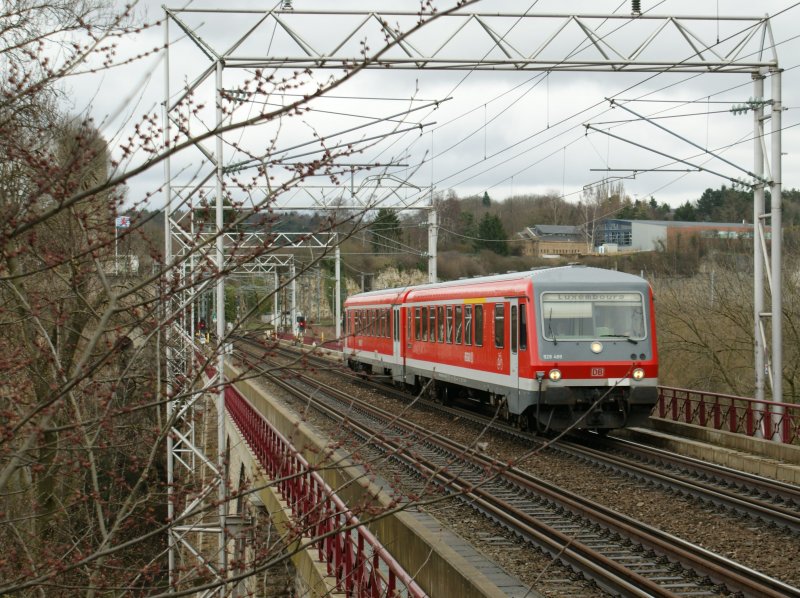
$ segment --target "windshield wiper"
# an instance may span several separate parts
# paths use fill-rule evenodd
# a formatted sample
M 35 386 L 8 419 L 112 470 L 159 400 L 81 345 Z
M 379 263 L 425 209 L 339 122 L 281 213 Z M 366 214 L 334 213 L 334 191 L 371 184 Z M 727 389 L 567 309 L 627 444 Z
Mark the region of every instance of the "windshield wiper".
M 551 307 L 550 312 L 548 318 L 548 333 L 552 339 L 554 343 L 554 345 L 557 345 L 557 339 L 552 329 L 552 309 Z
M 615 338 L 624 339 L 633 344 L 638 344 L 638 340 L 635 339 L 628 335 L 608 334 L 604 335 L 600 335 L 601 338 Z

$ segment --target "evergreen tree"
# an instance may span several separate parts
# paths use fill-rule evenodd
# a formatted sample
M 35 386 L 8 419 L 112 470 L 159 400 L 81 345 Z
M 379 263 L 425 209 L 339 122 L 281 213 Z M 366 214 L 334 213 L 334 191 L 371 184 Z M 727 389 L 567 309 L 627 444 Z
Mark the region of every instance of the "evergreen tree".
M 709 188 L 706 189 L 698 200 L 696 206 L 696 210 L 699 220 L 704 221 L 709 221 L 713 219 L 713 214 L 723 205 L 725 188 L 723 184 L 722 189 L 718 190 Z
M 674 220 L 679 221 L 690 222 L 697 221 L 697 212 L 695 208 L 690 201 L 687 200 L 686 202 L 677 208 L 674 213 Z
M 391 210 L 386 208 L 380 208 L 374 220 L 369 226 L 372 237 L 372 245 L 375 250 L 383 252 L 392 251 L 397 251 L 401 235 L 400 221 L 395 210 Z
M 490 206 L 491 202 L 488 192 L 484 192 L 484 194 L 482 200 L 482 204 L 483 206 L 488 208 Z
M 467 212 L 461 212 L 459 216 L 459 233 L 465 237 L 470 238 L 474 238 L 478 236 L 478 232 L 474 214 Z
M 478 239 L 475 244 L 477 249 L 488 249 L 500 255 L 508 255 L 509 251 L 507 242 L 508 238 L 507 234 L 500 220 L 497 216 L 486 213 L 482 218 L 478 227 Z
M 723 185 L 718 189 L 706 189 L 696 203 L 697 219 L 703 221 L 728 222 L 740 222 L 744 220 L 748 221 L 752 220 L 752 191 L 740 191 Z

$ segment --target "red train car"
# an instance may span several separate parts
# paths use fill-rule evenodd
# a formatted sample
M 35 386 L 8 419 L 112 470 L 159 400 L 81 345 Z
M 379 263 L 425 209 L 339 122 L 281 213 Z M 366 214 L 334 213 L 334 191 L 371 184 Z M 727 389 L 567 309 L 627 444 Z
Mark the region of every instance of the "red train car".
M 558 431 L 573 427 L 603 431 L 644 423 L 657 399 L 658 361 L 652 291 L 646 280 L 630 274 L 579 266 L 567 266 L 357 294 L 345 301 L 345 361 L 352 368 L 389 376 L 396 382 L 445 401 L 461 397 L 491 404 L 506 418 L 525 428 Z

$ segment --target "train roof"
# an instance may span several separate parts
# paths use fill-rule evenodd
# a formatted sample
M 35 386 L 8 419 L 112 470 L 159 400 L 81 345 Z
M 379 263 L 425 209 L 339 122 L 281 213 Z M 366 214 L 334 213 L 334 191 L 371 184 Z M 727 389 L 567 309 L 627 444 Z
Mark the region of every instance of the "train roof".
M 371 299 L 394 297 L 399 297 L 409 293 L 462 286 L 469 286 L 489 284 L 497 282 L 509 282 L 530 279 L 537 283 L 544 283 L 569 284 L 573 283 L 606 284 L 610 283 L 647 284 L 646 280 L 638 276 L 618 271 L 579 265 L 562 266 L 536 268 L 529 271 L 514 272 L 454 280 L 450 281 L 369 291 L 352 296 L 348 298 Z
M 532 269 L 528 271 L 514 272 L 469 278 L 437 283 L 432 283 L 415 286 L 412 290 L 420 290 L 435 288 L 509 281 L 527 279 L 531 279 L 535 282 L 555 282 L 559 283 L 572 282 L 604 283 L 609 282 L 645 282 L 642 277 L 618 271 L 579 265 L 568 265 L 566 266 L 544 267 Z

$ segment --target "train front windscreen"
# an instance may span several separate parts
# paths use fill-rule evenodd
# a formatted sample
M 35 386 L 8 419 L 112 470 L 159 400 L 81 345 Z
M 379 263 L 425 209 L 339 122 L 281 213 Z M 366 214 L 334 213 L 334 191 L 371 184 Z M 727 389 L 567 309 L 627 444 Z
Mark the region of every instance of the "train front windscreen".
M 622 338 L 634 340 L 643 340 L 646 336 L 646 326 L 643 294 L 636 292 L 546 292 L 541 294 L 541 313 L 543 337 L 547 340 L 592 340 L 602 338 Z

